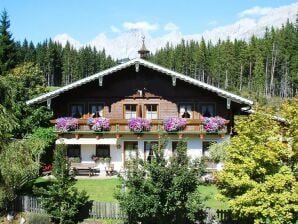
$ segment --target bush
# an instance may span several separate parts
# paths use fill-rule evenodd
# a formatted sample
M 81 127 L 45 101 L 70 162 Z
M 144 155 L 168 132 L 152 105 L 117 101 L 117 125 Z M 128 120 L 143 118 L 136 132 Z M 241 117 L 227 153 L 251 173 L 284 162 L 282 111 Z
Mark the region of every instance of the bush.
M 47 224 L 51 223 L 49 221 L 49 216 L 47 214 L 41 213 L 29 213 L 27 216 L 27 223 L 30 224 Z

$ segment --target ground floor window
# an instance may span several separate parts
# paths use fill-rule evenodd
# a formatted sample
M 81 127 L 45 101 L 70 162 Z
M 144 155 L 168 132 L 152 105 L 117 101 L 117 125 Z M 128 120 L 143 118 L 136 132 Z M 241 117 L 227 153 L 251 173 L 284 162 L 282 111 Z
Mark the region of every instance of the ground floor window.
M 215 141 L 203 141 L 202 144 L 202 155 L 205 156 L 209 156 L 209 147 L 213 144 L 217 142 Z
M 172 141 L 172 153 L 175 153 L 177 151 L 178 141 Z
M 110 157 L 110 145 L 96 145 L 96 157 L 98 157 L 105 158 Z
M 144 142 L 144 161 L 152 162 L 151 161 L 154 155 L 153 152 L 153 147 L 157 147 L 158 143 L 157 141 L 149 141 L 151 142 L 147 141 L 149 142 Z
M 128 141 L 124 142 L 124 162 L 126 166 L 127 164 L 127 162 L 137 157 L 138 151 L 138 142 L 136 141 Z
M 70 157 L 81 157 L 81 145 L 68 145 L 67 148 L 67 156 Z

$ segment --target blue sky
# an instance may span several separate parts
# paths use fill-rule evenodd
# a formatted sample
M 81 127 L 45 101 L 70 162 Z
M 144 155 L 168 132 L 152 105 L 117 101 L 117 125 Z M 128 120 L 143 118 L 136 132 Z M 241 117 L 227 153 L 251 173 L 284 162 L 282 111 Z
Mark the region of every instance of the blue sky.
M 162 36 L 166 33 L 165 27 L 168 23 L 168 29 L 175 29 L 179 27 L 179 31 L 185 35 L 203 32 L 219 26 L 224 26 L 228 24 L 235 23 L 240 17 L 241 12 L 257 6 L 261 8 L 273 8 L 293 3 L 298 1 L 284 0 L 248 0 L 244 1 L 228 0 L 207 0 L 202 1 L 196 0 L 150 0 L 127 0 L 123 1 L 119 0 L 50 0 L 46 1 L 38 0 L 0 0 L 0 10 L 6 9 L 9 15 L 11 22 L 11 31 L 15 40 L 22 40 L 26 38 L 36 43 L 51 37 L 52 38 L 59 34 L 66 33 L 80 42 L 85 43 L 91 40 L 99 34 L 104 33 L 107 37 L 112 38 L 116 37 L 119 33 L 132 28 L 142 26 L 149 31 L 152 37 Z

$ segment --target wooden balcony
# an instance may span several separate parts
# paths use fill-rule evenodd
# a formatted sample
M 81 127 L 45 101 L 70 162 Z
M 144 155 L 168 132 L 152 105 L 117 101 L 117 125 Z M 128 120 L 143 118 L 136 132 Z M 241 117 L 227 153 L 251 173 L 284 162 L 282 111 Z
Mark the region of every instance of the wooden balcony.
M 229 121 L 226 121 L 225 127 L 219 131 L 214 133 L 210 133 L 205 130 L 201 119 L 188 119 L 187 122 L 186 129 L 174 132 L 168 132 L 164 130 L 163 120 L 151 120 L 151 126 L 150 130 L 143 131 L 141 134 L 153 134 L 158 135 L 167 133 L 187 135 L 193 134 L 197 134 L 202 136 L 208 134 L 217 134 L 222 135 L 227 133 Z M 126 134 L 138 134 L 131 131 L 128 126 L 128 121 L 124 119 L 114 120 L 110 120 L 110 131 L 102 131 L 100 132 L 92 130 L 87 124 L 87 119 L 79 119 L 79 123 L 76 129 L 72 131 L 65 133 L 82 134 L 115 134 L 116 136 L 120 136 Z M 49 121 L 53 124 L 56 124 L 56 120 Z M 56 129 L 55 130 L 56 133 L 60 133 L 62 132 Z

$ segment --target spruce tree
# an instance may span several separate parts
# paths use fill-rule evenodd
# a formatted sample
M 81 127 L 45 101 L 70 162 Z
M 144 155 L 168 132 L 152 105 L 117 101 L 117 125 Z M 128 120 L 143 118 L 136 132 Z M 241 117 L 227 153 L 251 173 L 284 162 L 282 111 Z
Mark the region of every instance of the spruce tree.
M 65 157 L 66 148 L 65 145 L 58 145 L 55 150 L 54 155 L 53 169 L 53 173 L 56 179 L 48 188 L 40 188 L 34 189 L 35 193 L 41 196 L 41 201 L 43 207 L 50 216 L 55 224 L 56 223 L 62 224 L 77 223 L 79 218 L 78 216 L 82 210 L 81 209 L 88 204 L 88 197 L 85 191 L 79 192 L 75 186 L 74 188 L 75 180 L 70 174 L 69 164 Z
M 10 23 L 7 12 L 8 11 L 4 10 L 1 15 L 0 26 L 0 75 L 2 74 L 3 75 L 4 74 L 16 65 L 16 52 L 14 40 L 12 39 L 12 35 L 9 30 L 10 27 Z

